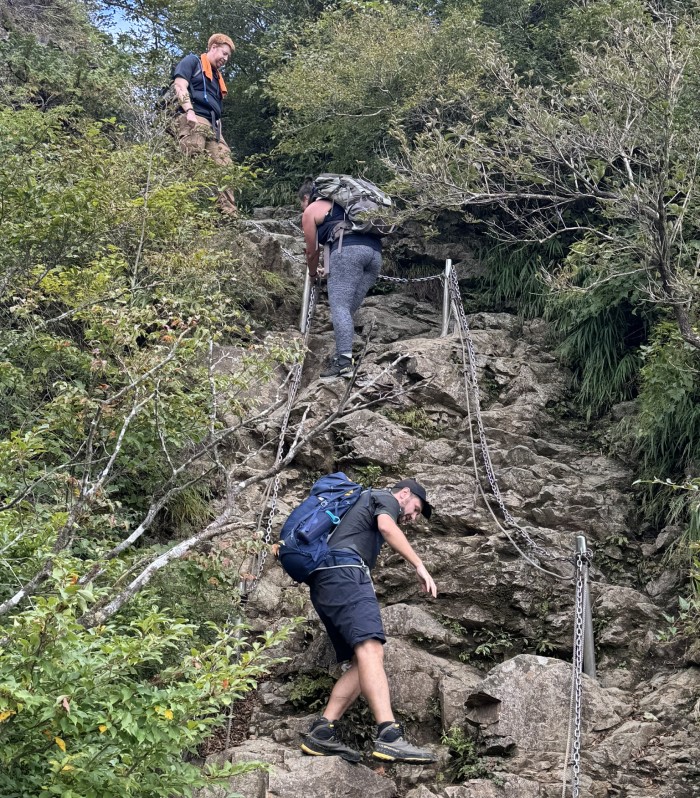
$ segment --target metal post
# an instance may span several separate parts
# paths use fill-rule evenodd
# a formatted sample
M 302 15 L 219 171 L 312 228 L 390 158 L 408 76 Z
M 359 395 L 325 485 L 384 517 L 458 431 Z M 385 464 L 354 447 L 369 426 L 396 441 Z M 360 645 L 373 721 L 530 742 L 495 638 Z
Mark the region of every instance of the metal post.
M 310 298 L 311 286 L 311 278 L 307 269 L 305 269 L 305 278 L 303 291 L 302 306 L 300 320 L 300 331 L 302 334 L 306 334 L 307 318 Z
M 447 259 L 445 265 L 443 287 L 442 329 L 439 337 L 444 337 L 448 336 L 452 305 L 450 298 L 450 277 L 452 269 L 452 263 L 451 259 Z
M 583 672 L 592 678 L 596 680 L 596 667 L 593 628 L 589 589 L 588 588 L 588 567 L 586 564 L 584 572 L 584 639 L 583 662 Z M 577 537 L 577 553 L 584 555 L 587 553 L 586 539 L 582 534 Z

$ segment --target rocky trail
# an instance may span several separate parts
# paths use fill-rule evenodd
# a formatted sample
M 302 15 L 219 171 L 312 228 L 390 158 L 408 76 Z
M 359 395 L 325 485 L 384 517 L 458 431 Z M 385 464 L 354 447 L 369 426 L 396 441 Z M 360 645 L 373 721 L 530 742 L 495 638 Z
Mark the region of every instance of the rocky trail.
M 395 709 L 413 739 L 436 750 L 438 764 L 424 767 L 349 764 L 338 758 L 305 757 L 298 748 L 299 734 L 317 713 L 331 684 L 332 655 L 303 586 L 296 585 L 270 560 L 246 610 L 248 621 L 257 631 L 273 628 L 296 616 L 306 617 L 285 646 L 286 660 L 258 690 L 244 742 L 212 756 L 238 762 L 260 760 L 271 763 L 269 772 L 257 771 L 234 779 L 229 786 L 200 792 L 199 798 L 222 798 L 233 790 L 248 798 L 372 796 L 376 798 L 556 798 L 560 796 L 569 727 L 574 583 L 536 569 L 516 550 L 494 520 L 481 495 L 475 472 L 464 385 L 462 346 L 456 333 L 440 339 L 440 307 L 403 288 L 391 286 L 391 291 L 369 296 L 355 325 L 360 339 L 372 326 L 372 337 L 357 381 L 375 380 L 377 398 L 392 398 L 341 418 L 326 435 L 314 441 L 282 476 L 275 532 L 318 475 L 339 469 L 383 486 L 410 475 L 425 485 L 435 509 L 429 526 L 422 520 L 408 533 L 440 589 L 436 601 L 421 595 L 410 569 L 386 547 L 374 576 L 387 634 L 386 661 Z M 525 321 L 509 314 L 479 313 L 468 316 L 477 358 L 483 422 L 505 507 L 554 558 L 538 562 L 563 577 L 573 570 L 560 557 L 573 557 L 576 535 L 584 534 L 593 553 L 591 595 L 599 679 L 584 678 L 580 795 L 589 798 L 698 798 L 700 791 L 700 651 L 681 648 L 667 634 L 666 614 L 674 611 L 680 574 L 662 560 L 678 529 L 643 532 L 637 529 L 631 471 L 600 449 L 610 420 L 591 431 L 575 413 L 570 396 L 571 377 L 554 356 L 551 332 L 542 320 Z M 269 269 L 301 277 L 301 239 L 293 222 L 261 210 L 247 225 L 247 244 Z M 323 384 L 313 377 L 334 345 L 325 298 L 316 312 L 296 413 L 306 410 L 311 421 L 337 402 L 344 383 Z M 349 740 L 362 748 L 371 740 L 372 722 L 367 708 L 356 707 L 347 722 Z M 238 540 L 254 533 L 263 496 L 260 491 L 243 506 Z M 490 496 L 477 447 L 479 480 Z M 439 264 L 443 244 L 430 262 Z M 516 529 L 514 539 L 528 552 Z

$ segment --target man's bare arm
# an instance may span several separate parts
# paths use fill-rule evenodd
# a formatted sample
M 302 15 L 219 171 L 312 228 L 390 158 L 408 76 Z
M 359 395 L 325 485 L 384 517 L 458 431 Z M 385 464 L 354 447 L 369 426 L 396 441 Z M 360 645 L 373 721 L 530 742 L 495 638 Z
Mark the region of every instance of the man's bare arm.
M 388 545 L 416 569 L 416 573 L 424 591 L 435 597 L 437 596 L 437 588 L 433 579 L 423 564 L 421 559 L 410 544 L 405 535 L 399 527 L 388 514 L 381 513 L 377 518 L 378 528 Z
M 189 84 L 183 77 L 176 77 L 173 82 L 173 88 L 179 104 L 186 116 L 188 123 L 194 127 L 196 124 L 196 118 L 191 99 L 189 95 Z

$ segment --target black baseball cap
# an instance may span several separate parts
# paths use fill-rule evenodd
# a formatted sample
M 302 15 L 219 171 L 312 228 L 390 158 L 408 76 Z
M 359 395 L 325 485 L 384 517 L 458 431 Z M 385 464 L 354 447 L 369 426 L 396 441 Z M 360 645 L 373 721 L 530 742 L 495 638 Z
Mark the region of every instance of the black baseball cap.
M 422 501 L 422 508 L 421 512 L 424 517 L 429 520 L 431 516 L 433 507 L 428 501 L 425 489 L 414 479 L 409 478 L 400 481 L 393 487 L 392 492 L 397 492 L 403 488 L 407 488 Z

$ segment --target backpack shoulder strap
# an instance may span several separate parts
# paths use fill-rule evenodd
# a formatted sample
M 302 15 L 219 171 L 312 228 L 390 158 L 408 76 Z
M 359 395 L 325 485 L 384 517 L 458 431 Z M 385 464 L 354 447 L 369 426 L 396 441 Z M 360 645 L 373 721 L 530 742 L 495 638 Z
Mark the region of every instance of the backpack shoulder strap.
M 332 531 L 329 535 L 327 539 L 328 542 L 343 524 L 343 523 L 347 517 L 347 513 L 342 517 L 340 522 Z M 373 489 L 369 488 L 362 491 L 359 496 L 357 502 L 352 506 L 356 506 L 365 494 L 369 494 L 369 501 L 372 502 L 372 490 Z

